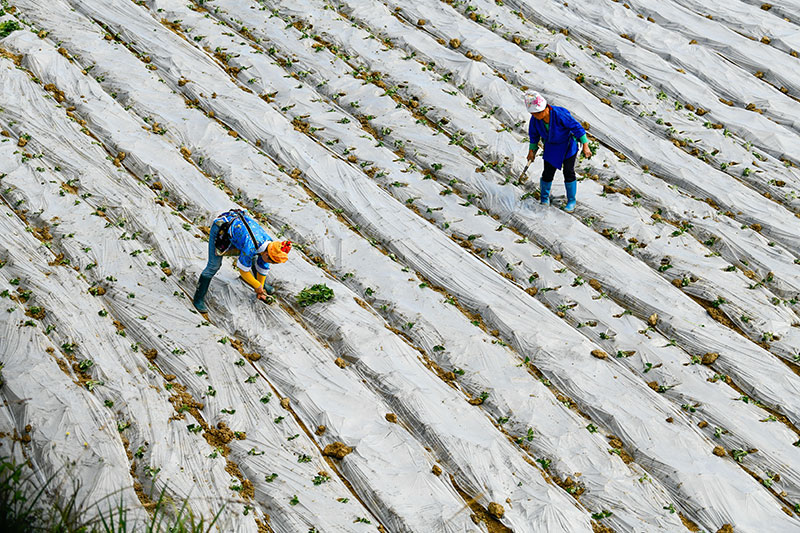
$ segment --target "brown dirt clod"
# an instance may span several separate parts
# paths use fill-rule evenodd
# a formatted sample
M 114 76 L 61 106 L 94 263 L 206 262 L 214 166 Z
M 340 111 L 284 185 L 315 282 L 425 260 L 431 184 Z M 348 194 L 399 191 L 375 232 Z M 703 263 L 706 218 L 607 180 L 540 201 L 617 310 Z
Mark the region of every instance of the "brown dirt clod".
M 321 436 L 325 433 L 327 428 L 326 427 L 325 425 L 318 425 L 315 431 L 315 433 L 317 436 Z
M 596 349 L 591 351 L 591 355 L 599 359 L 605 359 L 608 357 L 607 353 L 601 350 Z
M 440 466 L 436 465 L 433 465 L 431 470 L 434 475 L 439 476 L 442 474 L 442 470 Z
M 719 446 L 715 446 L 712 453 L 716 456 L 720 457 L 724 457 L 726 455 L 726 451 L 724 447 L 717 445 Z
M 348 446 L 341 442 L 336 441 L 332 443 L 327 445 L 322 452 L 323 456 L 329 457 L 333 457 L 340 460 L 353 451 L 353 448 Z
M 654 313 L 648 317 L 648 324 L 653 327 L 657 326 L 658 318 L 658 313 Z
M 392 413 L 386 413 L 385 418 L 388 422 L 393 423 L 398 423 L 398 419 L 396 414 Z
M 613 529 L 608 526 L 593 521 L 592 523 L 592 527 L 593 533 L 616 533 Z
M 281 407 L 288 410 L 290 406 L 290 399 L 287 397 L 280 399 L 280 403 Z
M 25 314 L 30 317 L 38 320 L 42 320 L 45 317 L 46 313 L 45 309 L 41 307 L 33 307 L 26 310 Z
M 703 355 L 701 360 L 702 364 L 707 365 L 713 364 L 718 358 L 719 354 L 715 352 L 710 352 Z
M 724 524 L 717 532 L 718 533 L 734 533 L 734 529 L 732 525 L 728 524 Z
M 694 533 L 702 531 L 697 524 L 690 519 L 686 517 L 681 513 L 679 513 L 679 517 L 682 522 L 687 529 Z
M 488 511 L 490 515 L 497 519 L 501 519 L 504 515 L 505 511 L 504 507 L 502 505 L 495 502 L 490 502 L 488 506 Z
M 339 368 L 345 368 L 347 365 L 346 361 L 342 358 L 341 357 L 337 357 L 334 362 Z
M 588 283 L 593 289 L 597 291 L 601 291 L 602 287 L 601 283 L 596 279 L 593 278 L 588 281 Z

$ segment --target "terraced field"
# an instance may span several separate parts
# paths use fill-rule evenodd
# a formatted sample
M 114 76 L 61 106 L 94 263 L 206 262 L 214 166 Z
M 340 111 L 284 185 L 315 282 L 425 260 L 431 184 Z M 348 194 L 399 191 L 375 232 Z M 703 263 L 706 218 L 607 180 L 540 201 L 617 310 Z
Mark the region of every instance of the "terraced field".
M 188 505 L 224 532 L 742 532 L 800 532 L 800 174 L 800 3 L 700 0 L 561 2 L 546 0 L 337 0 L 3 0 L 0 21 L 0 397 L 0 455 L 28 462 L 51 495 L 77 483 L 81 501 L 121 500 L 133 519 L 145 520 L 159 494 Z M 289 262 L 271 269 L 276 301 L 262 305 L 227 261 L 211 285 L 207 318 L 194 309 L 190 299 L 206 260 L 208 226 L 219 212 L 244 207 L 272 234 L 296 243 Z M 560 210 L 564 188 L 556 177 L 554 206 L 538 205 L 539 157 L 521 181 L 527 150 L 527 89 L 569 109 L 589 132 L 594 157 L 579 161 L 578 207 L 571 215 Z M 334 299 L 303 307 L 296 296 L 314 283 L 332 288 Z

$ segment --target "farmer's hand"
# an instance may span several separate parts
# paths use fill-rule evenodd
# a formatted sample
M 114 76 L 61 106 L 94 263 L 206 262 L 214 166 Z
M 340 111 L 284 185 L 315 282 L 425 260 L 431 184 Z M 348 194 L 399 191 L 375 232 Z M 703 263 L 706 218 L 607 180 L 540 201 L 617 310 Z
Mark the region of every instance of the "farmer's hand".
M 266 290 L 263 287 L 259 287 L 255 289 L 256 294 L 258 299 L 262 301 L 266 301 L 268 297 Z
M 533 150 L 529 150 L 527 157 L 527 161 L 532 162 L 534 161 L 536 156 L 536 152 Z
M 591 150 L 589 147 L 588 143 L 584 143 L 586 144 L 583 144 L 583 153 L 584 157 L 588 159 L 591 158 L 592 154 Z

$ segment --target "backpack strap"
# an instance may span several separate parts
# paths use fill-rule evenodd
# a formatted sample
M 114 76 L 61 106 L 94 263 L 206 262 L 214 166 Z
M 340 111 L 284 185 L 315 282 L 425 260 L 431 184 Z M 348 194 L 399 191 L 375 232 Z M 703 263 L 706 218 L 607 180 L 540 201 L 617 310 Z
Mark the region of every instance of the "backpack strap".
M 248 233 L 251 238 L 253 243 L 256 250 L 259 248 L 259 244 L 256 239 L 252 231 L 243 215 L 243 210 L 232 210 L 231 212 L 235 214 L 243 223 Z

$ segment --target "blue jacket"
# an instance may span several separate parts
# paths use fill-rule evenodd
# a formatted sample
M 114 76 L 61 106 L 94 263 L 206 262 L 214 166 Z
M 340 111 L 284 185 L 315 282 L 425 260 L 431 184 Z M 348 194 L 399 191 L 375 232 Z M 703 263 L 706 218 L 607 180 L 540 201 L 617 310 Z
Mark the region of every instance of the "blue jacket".
M 561 168 L 564 160 L 569 158 L 576 154 L 578 150 L 576 139 L 580 139 L 586 132 L 579 122 L 573 118 L 566 108 L 550 105 L 550 115 L 549 130 L 543 120 L 538 120 L 531 116 L 529 127 L 530 144 L 536 146 L 541 138 L 544 144 L 544 160 L 557 169 Z
M 236 248 L 239 252 L 237 267 L 243 271 L 251 271 L 251 266 L 255 259 L 256 271 L 262 275 L 266 275 L 269 268 L 269 264 L 263 261 L 257 252 L 257 248 L 244 225 L 239 217 L 232 213 L 228 212 L 223 214 L 219 218 L 226 222 L 231 221 L 228 231 L 231 239 L 230 248 Z M 245 212 L 244 217 L 258 244 L 261 245 L 266 241 L 272 241 L 272 239 L 260 225 Z

